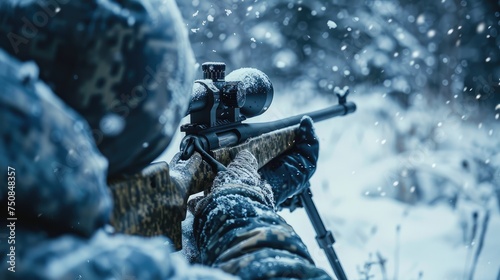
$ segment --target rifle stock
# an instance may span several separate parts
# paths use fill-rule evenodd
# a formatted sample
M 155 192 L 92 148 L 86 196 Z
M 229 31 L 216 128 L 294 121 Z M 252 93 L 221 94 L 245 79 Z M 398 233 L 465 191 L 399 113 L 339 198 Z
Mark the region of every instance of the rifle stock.
M 190 195 L 209 189 L 215 176 L 210 166 L 203 160 L 199 154 L 195 153 L 189 161 L 189 165 L 183 166 L 182 170 L 170 169 L 166 162 L 160 162 L 154 163 L 147 167 L 141 172 L 132 176 L 126 176 L 109 182 L 110 189 L 114 200 L 114 208 L 111 221 L 117 232 L 134 235 L 149 236 L 165 235 L 171 239 L 175 248 L 180 249 L 182 245 L 182 228 L 181 223 L 185 218 L 188 199 Z M 220 148 L 212 151 L 213 157 L 224 165 L 229 164 L 240 150 L 248 150 L 256 157 L 260 168 L 268 162 L 293 146 L 297 125 L 267 133 L 250 139 L 236 146 Z M 177 153 L 173 161 L 180 157 Z
M 239 151 L 248 150 L 256 157 L 259 168 L 293 146 L 298 125 L 303 117 L 307 115 L 316 122 L 351 113 L 356 110 L 356 104 L 346 101 L 348 88 L 334 90 L 339 98 L 339 104 L 320 110 L 303 114 L 272 122 L 247 124 L 241 121 L 261 114 L 266 111 L 271 103 L 273 95 L 273 87 L 268 77 L 257 69 L 240 69 L 229 74 L 225 80 L 225 63 L 204 63 L 202 67 L 204 79 L 196 81 L 193 90 L 193 94 L 188 113 L 191 117 L 191 123 L 182 126 L 180 130 L 185 132 L 186 136 L 181 145 L 181 152 L 174 157 L 170 169 L 166 162 L 153 163 L 137 174 L 108 181 L 115 205 L 112 215 L 111 222 L 117 231 L 122 233 L 145 236 L 166 235 L 172 240 L 176 249 L 180 249 L 182 244 L 182 229 L 181 222 L 185 218 L 188 199 L 190 195 L 203 191 L 208 191 L 215 177 L 212 167 L 216 168 L 230 163 Z M 182 158 L 187 161 L 178 161 Z

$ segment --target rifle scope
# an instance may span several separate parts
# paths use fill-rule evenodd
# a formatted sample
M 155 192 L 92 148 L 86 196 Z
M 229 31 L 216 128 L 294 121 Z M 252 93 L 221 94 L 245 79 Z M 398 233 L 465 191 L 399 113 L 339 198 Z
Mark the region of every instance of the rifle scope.
M 236 70 L 225 76 L 225 64 L 218 62 L 207 62 L 202 65 L 203 79 L 195 82 L 188 111 L 186 115 L 191 115 L 191 124 L 202 124 L 211 127 L 222 121 L 236 122 L 262 114 L 268 109 L 272 101 L 274 92 L 272 84 L 270 80 L 266 74 L 259 70 L 251 68 L 243 68 Z

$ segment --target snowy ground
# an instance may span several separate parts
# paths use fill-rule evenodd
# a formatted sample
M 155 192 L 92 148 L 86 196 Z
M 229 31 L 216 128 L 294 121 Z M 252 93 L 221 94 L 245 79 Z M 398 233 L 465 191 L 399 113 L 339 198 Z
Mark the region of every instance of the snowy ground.
M 400 165 L 405 165 L 409 157 L 394 155 L 387 147 L 389 143 L 383 129 L 378 129 L 375 123 L 378 119 L 362 109 L 370 106 L 368 102 L 374 103 L 373 96 L 357 100 L 358 112 L 350 116 L 316 124 L 317 133 L 322 144 L 318 170 L 311 182 L 315 200 L 327 226 L 332 229 L 337 240 L 335 247 L 347 274 L 353 279 L 365 279 L 361 271 L 367 272 L 365 265 L 372 262 L 379 263 L 379 256 L 386 261 L 384 268 L 379 264 L 373 264 L 368 273 L 378 279 L 468 279 L 472 259 L 471 255 L 477 251 L 477 237 L 469 247 L 464 242 L 464 221 L 473 209 L 484 215 L 479 205 L 464 200 L 455 210 L 442 202 L 432 206 L 421 204 L 414 206 L 385 197 L 383 192 L 379 197 L 369 196 L 367 192 L 387 184 L 385 176 Z M 500 269 L 500 218 L 496 207 L 492 207 L 492 212 L 485 237 L 485 242 L 478 262 L 474 279 L 496 279 Z M 316 244 L 312 230 L 301 225 L 308 223 L 307 218 L 303 212 L 299 215 L 286 213 L 285 217 L 304 238 L 320 266 L 329 269 L 328 262 Z M 449 162 L 434 158 L 428 163 L 430 170 L 434 164 L 436 168 L 450 166 Z M 462 177 L 458 169 L 450 176 Z M 427 164 L 426 158 L 421 158 L 420 166 Z M 317 101 L 313 106 L 319 109 L 321 102 Z M 470 226 L 466 225 L 465 231 L 470 230 Z
M 494 199 L 484 205 L 473 199 L 458 199 L 455 209 L 445 202 L 408 204 L 397 201 L 391 197 L 397 196 L 400 185 L 390 177 L 404 167 L 409 167 L 427 174 L 420 182 L 430 182 L 428 188 L 436 188 L 434 176 L 446 174 L 443 185 L 458 184 L 467 189 L 470 177 L 462 171 L 455 161 L 454 150 L 440 156 L 422 149 L 415 143 L 415 150 L 407 154 L 396 154 L 391 142 L 397 140 L 394 134 L 389 133 L 391 124 L 378 115 L 376 108 L 392 105 L 383 96 L 374 94 L 370 96 L 352 96 L 359 108 L 355 114 L 315 124 L 321 146 L 318 170 L 311 181 L 314 199 L 327 227 L 332 230 L 336 238 L 335 249 L 347 274 L 350 279 L 469 279 L 473 256 L 477 250 L 486 208 L 491 212 L 482 248 L 473 279 L 497 279 L 500 272 L 500 218 Z M 301 93 L 294 98 L 295 104 L 290 104 L 290 96 L 276 96 L 270 110 L 254 121 L 272 120 L 325 107 L 334 101 L 316 97 L 312 99 Z M 315 242 L 315 234 L 304 211 L 300 209 L 290 214 L 286 209 L 282 214 L 303 238 L 318 265 L 333 274 L 326 258 Z M 448 136 L 463 138 L 462 134 L 476 134 L 463 125 L 451 127 Z M 174 141 L 161 159 L 168 161 L 176 151 L 182 135 L 178 133 Z M 411 117 L 410 113 L 396 112 L 396 116 L 404 123 L 420 123 L 419 115 Z M 486 142 L 495 144 L 495 135 L 489 134 L 492 138 L 484 138 Z M 478 213 L 475 224 L 471 217 L 474 210 Z M 431 200 L 433 194 L 427 190 L 425 199 Z M 471 190 L 469 197 L 478 191 Z M 401 113 L 409 118 L 404 120 Z M 473 231 L 476 237 L 470 237 Z

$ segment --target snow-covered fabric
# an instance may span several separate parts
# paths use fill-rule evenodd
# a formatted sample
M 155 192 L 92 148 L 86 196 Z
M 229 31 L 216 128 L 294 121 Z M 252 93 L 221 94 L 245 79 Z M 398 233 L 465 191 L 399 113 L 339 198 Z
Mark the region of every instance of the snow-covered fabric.
M 295 232 L 274 210 L 271 187 L 261 179 L 257 171 L 257 161 L 249 151 L 241 151 L 233 162 L 229 164 L 226 171 L 221 171 L 217 176 L 210 194 L 199 201 L 195 210 L 194 234 L 200 253 L 199 261 L 203 264 L 220 268 L 225 271 L 239 276 L 243 279 L 277 279 L 281 278 L 302 279 L 331 279 L 323 270 L 316 268 L 303 242 Z
M 15 246 L 15 267 L 9 265 L 10 256 L 3 253 L 0 257 L 0 279 L 236 279 L 225 271 L 246 279 L 271 278 L 329 279 L 327 274 L 314 266 L 305 246 L 290 226 L 275 213 L 272 188 L 258 177 L 256 159 L 249 152 L 242 152 L 234 162 L 216 178 L 210 196 L 202 200 L 197 209 L 197 228 L 193 231 L 201 252 L 199 257 L 205 266 L 189 265 L 185 258 L 173 252 L 166 237 L 146 238 L 113 234 L 101 228 L 110 216 L 111 200 L 106 184 L 106 162 L 95 146 L 84 120 L 61 101 L 37 76 L 38 68 L 33 63 L 19 63 L 0 50 L 0 118 L 2 122 L 0 129 L 0 166 L 13 166 L 16 171 L 16 215 L 19 219 L 15 224 L 16 243 L 0 242 L 0 252 L 10 252 L 10 245 Z M 7 206 L 8 188 L 0 190 L 0 203 Z M 3 172 L 3 182 L 7 181 Z
M 2 228 L 2 236 L 8 236 L 9 232 L 4 234 L 6 229 L 15 233 L 14 243 L 2 238 L 0 244 L 0 279 L 193 279 L 235 279 L 219 270 L 206 267 L 192 266 L 181 256 L 174 254 L 166 237 L 146 238 L 111 234 L 101 229 L 109 219 L 112 202 L 106 183 L 106 161 L 96 148 L 86 123 L 79 115 L 67 106 L 42 82 L 38 80 L 38 67 L 32 63 L 19 63 L 0 50 L 0 156 L 0 166 L 6 170 L 8 165 L 15 169 L 15 205 L 11 204 L 16 220 L 12 221 L 14 228 Z M 0 204 L 8 206 L 9 190 L 6 186 L 0 190 Z M 0 174 L 3 182 L 7 182 L 7 171 Z M 14 265 L 8 262 L 12 259 L 14 255 Z
M 74 235 L 64 235 L 55 239 L 40 231 L 36 231 L 19 228 L 16 233 L 17 244 L 15 273 L 8 271 L 2 260 L 2 269 L 0 273 L 0 279 L 90 279 L 94 280 L 107 279 L 138 279 L 142 280 L 163 279 L 204 279 L 233 280 L 237 278 L 217 269 L 196 265 L 190 265 L 181 255 L 173 254 L 169 241 L 166 237 L 145 238 L 122 235 L 113 235 L 101 230 L 97 232 L 89 239 L 78 237 Z
M 20 223 L 33 223 L 48 229 L 55 234 L 63 232 L 72 232 L 81 235 L 89 236 L 98 228 L 108 222 L 113 204 L 106 184 L 106 173 L 107 163 L 105 159 L 98 151 L 92 139 L 88 125 L 78 114 L 69 108 L 42 82 L 38 80 L 38 67 L 33 63 L 19 63 L 0 50 L 0 165 L 6 171 L 8 166 L 14 170 L 15 189 L 10 190 L 6 187 L 0 188 L 0 203 L 7 207 L 9 191 L 14 191 L 15 195 L 14 205 L 8 204 L 15 209 L 12 216 L 17 217 Z M 7 182 L 7 171 L 0 173 L 1 182 Z M 2 215 L 7 215 L 6 210 Z
M 34 61 L 41 69 L 40 78 L 49 85 L 57 96 L 86 119 L 90 126 L 98 148 L 109 161 L 108 174 L 118 176 L 124 173 L 136 173 L 161 154 L 170 142 L 186 112 L 194 79 L 195 61 L 189 42 L 185 25 L 174 0 L 1 0 L 0 5 L 0 48 L 22 61 Z

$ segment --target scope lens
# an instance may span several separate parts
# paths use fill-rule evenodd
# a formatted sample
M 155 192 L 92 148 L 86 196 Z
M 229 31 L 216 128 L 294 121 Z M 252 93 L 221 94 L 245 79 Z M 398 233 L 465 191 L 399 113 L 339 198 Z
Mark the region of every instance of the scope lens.
M 274 92 L 272 84 L 268 76 L 261 71 L 253 68 L 242 68 L 231 72 L 226 77 L 226 81 L 235 81 L 239 82 L 238 91 L 246 95 L 246 100 L 243 106 L 240 110 L 241 114 L 248 118 L 254 117 L 260 115 L 266 111 L 271 104 L 273 98 Z

